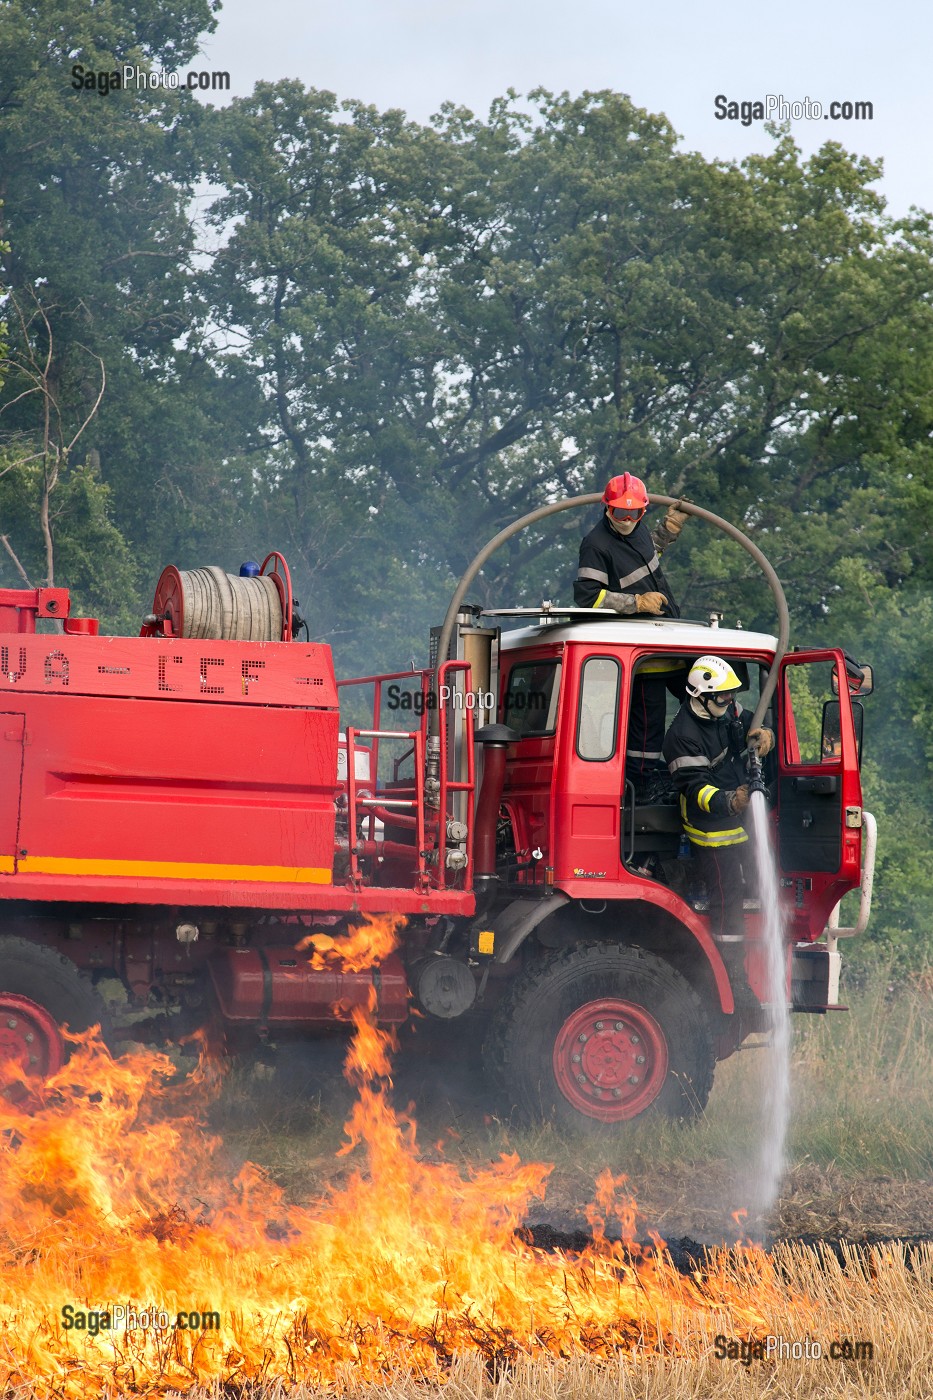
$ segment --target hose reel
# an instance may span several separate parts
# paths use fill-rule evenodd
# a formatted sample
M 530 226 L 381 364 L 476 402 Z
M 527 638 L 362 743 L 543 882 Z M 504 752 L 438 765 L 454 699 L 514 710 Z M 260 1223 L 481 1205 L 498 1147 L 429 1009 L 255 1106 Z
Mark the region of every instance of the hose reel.
M 284 641 L 291 639 L 293 605 L 289 572 L 283 556 L 275 552 L 266 557 L 260 574 L 253 576 L 231 575 L 215 565 L 186 571 L 171 565 L 164 568 L 157 584 L 152 612 L 144 621 L 142 634 L 207 640 Z

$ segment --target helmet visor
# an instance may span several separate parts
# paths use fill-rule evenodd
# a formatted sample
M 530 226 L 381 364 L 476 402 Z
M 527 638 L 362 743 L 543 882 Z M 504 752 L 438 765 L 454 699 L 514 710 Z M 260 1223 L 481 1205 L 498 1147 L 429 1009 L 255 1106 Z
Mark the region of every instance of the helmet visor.
M 733 690 L 718 692 L 709 692 L 706 697 L 709 703 L 721 707 L 725 710 L 737 699 L 739 692 L 733 689 Z
M 617 523 L 637 523 L 645 513 L 645 507 L 623 505 L 619 506 L 612 506 L 608 508 L 611 519 Z

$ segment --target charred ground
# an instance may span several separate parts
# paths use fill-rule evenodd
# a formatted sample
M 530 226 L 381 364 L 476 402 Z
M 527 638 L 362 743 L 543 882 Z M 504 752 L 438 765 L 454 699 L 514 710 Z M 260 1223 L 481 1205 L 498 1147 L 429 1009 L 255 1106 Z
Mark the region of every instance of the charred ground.
M 657 1233 L 670 1242 L 731 1243 L 747 1234 L 771 1241 L 930 1239 L 933 1216 L 933 1114 L 927 1089 L 933 1068 L 929 1021 L 933 1002 L 924 979 L 895 985 L 879 974 L 874 990 L 853 995 L 848 1015 L 794 1020 L 793 1099 L 787 1170 L 778 1202 L 767 1221 L 733 1219 L 745 1202 L 761 1117 L 761 1091 L 770 1053 L 766 1045 L 741 1052 L 719 1067 L 708 1110 L 696 1124 L 638 1123 L 627 1132 L 582 1143 L 569 1141 L 547 1125 L 529 1128 L 489 1101 L 482 1075 L 477 1030 L 417 1022 L 402 1037 L 394 1068 L 394 1102 L 402 1108 L 413 1104 L 422 1156 L 459 1162 L 465 1171 L 512 1151 L 526 1160 L 553 1162 L 545 1200 L 528 1212 L 528 1226 L 569 1236 L 587 1229 L 585 1209 L 602 1168 L 625 1176 L 638 1211 L 638 1234 Z M 354 1094 L 341 1076 L 344 1041 L 338 1038 L 279 1049 L 274 1058 L 246 1058 L 233 1071 L 212 1117 L 232 1153 L 259 1163 L 296 1201 L 309 1202 L 340 1182 L 353 1167 L 353 1157 L 337 1157 Z

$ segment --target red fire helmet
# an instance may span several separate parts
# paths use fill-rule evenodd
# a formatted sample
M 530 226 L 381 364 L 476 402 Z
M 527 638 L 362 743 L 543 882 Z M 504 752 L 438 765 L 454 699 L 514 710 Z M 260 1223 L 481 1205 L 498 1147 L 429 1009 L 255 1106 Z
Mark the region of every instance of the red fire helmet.
M 609 508 L 636 511 L 644 511 L 648 505 L 648 493 L 642 480 L 627 472 L 611 479 L 606 486 L 602 500 Z

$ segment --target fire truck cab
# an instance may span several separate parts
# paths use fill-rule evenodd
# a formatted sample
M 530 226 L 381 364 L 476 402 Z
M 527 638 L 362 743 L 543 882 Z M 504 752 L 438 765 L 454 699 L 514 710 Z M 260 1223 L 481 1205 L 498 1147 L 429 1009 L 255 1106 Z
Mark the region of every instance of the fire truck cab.
M 722 655 L 745 682 L 739 702 L 753 712 L 775 657 L 775 637 L 686 621 L 555 614 L 501 635 L 498 645 L 499 717 L 510 733 L 498 814 L 497 869 L 496 957 L 507 964 L 523 956 L 526 964 L 498 1012 L 490 1067 L 518 1103 L 547 1100 L 552 1115 L 574 1127 L 584 1118 L 613 1123 L 657 1105 L 679 1116 L 705 1104 L 715 1062 L 770 1024 L 762 911 L 752 858 L 746 863 L 745 940 L 739 947 L 716 942 L 705 916 L 707 894 L 694 872 L 672 783 L 661 763 L 626 776 L 626 742 L 635 680 L 647 674 L 667 697 L 667 724 L 677 713 L 689 667 L 702 654 Z M 871 690 L 870 669 L 857 666 L 839 649 L 795 651 L 782 660 L 778 682 L 764 721 L 777 735 L 763 772 L 788 954 L 788 994 L 796 1010 L 826 1011 L 838 1004 L 839 956 L 834 935 L 818 944 L 841 898 L 862 883 L 863 836 L 872 821 L 862 810 L 860 776 L 862 709 L 854 694 Z

